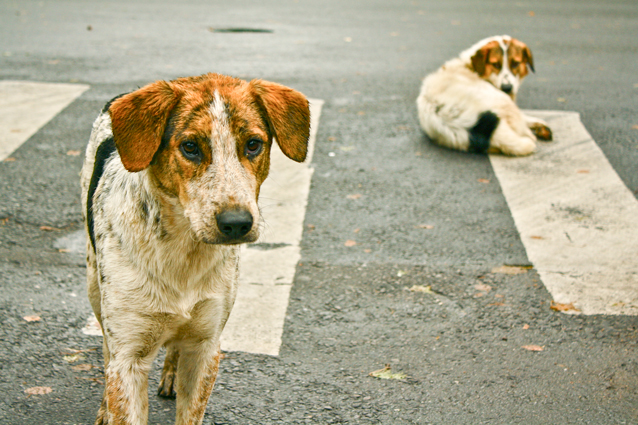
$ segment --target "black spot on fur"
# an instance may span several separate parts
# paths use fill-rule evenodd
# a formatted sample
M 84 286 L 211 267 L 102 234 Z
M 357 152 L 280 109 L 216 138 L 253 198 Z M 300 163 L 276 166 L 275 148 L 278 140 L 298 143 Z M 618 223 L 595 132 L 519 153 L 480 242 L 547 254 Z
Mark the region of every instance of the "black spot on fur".
M 93 172 L 90 183 L 87 196 L 87 224 L 89 236 L 95 253 L 95 239 L 94 226 L 93 203 L 93 198 L 101 177 L 103 174 L 106 161 L 116 150 L 114 139 L 111 137 L 103 141 L 99 146 L 96 153 Z
M 479 115 L 479 117 L 475 125 L 468 130 L 469 136 L 469 146 L 468 151 L 478 153 L 486 153 L 490 146 L 490 140 L 500 120 L 496 114 L 490 111 L 485 111 Z

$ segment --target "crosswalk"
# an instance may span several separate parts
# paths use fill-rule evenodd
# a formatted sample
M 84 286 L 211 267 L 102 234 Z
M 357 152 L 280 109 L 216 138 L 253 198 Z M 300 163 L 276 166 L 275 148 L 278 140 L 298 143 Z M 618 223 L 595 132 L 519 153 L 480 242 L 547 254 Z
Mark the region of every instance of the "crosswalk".
M 528 111 L 550 122 L 556 141 L 541 145 L 537 154 L 524 158 L 490 157 L 528 255 L 556 302 L 574 305 L 567 313 L 638 315 L 638 223 L 638 202 L 622 182 L 582 124 L 576 112 Z M 240 287 L 237 300 L 222 338 L 223 350 L 278 355 L 290 292 L 300 253 L 302 229 L 313 169 L 310 164 L 323 104 L 321 100 L 311 100 L 312 125 L 309 158 L 303 165 L 286 159 L 277 148 L 272 151 L 271 172 L 261 191 L 260 204 L 267 228 L 258 243 L 242 248 Z M 0 85 L 0 160 L 4 160 L 41 127 L 90 87 L 85 85 L 14 82 L 2 81 Z M 82 248 L 83 231 L 60 238 L 59 244 Z M 84 333 L 100 335 L 94 318 L 90 318 Z

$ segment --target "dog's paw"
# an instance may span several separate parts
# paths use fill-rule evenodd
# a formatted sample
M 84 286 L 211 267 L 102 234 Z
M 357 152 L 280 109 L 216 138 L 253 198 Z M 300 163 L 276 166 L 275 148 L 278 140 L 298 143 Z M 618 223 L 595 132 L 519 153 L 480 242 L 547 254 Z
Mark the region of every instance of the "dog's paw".
M 176 398 L 175 386 L 176 374 L 174 371 L 164 371 L 161 378 L 160 383 L 158 387 L 158 396 L 166 398 Z
M 538 140 L 547 141 L 553 141 L 553 135 L 551 129 L 543 123 L 537 122 L 530 124 L 530 128 Z

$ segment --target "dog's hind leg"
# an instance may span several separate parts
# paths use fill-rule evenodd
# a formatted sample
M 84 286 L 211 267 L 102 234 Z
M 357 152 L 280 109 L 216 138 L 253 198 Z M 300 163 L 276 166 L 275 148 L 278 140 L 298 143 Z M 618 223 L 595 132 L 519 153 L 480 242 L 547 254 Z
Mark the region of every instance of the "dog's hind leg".
M 490 150 L 497 150 L 506 155 L 515 156 L 525 156 L 533 153 L 536 147 L 536 144 L 532 134 L 528 136 L 520 135 L 512 129 L 507 121 L 501 119 L 501 121 L 494 132 L 490 144 Z
M 158 389 L 158 395 L 167 398 L 176 398 L 176 393 L 175 386 L 179 355 L 179 349 L 173 345 L 168 345 L 164 365 Z

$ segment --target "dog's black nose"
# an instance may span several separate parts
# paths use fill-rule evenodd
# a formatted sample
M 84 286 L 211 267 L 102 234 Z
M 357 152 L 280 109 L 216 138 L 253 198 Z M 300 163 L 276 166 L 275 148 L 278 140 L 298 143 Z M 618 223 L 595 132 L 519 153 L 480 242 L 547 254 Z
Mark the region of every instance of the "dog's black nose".
M 216 217 L 217 224 L 220 232 L 232 239 L 237 239 L 247 234 L 251 230 L 253 223 L 253 218 L 249 211 L 243 210 L 230 210 L 219 213 Z
M 501 90 L 507 94 L 509 94 L 512 92 L 513 88 L 512 84 L 506 83 L 501 85 Z

